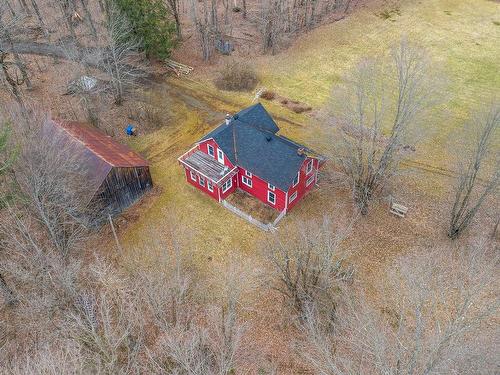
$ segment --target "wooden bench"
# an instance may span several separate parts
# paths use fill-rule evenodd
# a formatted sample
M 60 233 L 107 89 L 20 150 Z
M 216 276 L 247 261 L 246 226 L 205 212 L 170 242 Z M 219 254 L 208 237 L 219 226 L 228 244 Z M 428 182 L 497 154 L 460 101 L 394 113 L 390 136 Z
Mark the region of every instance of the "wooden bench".
M 408 211 L 408 208 L 405 206 L 395 203 L 391 203 L 390 209 L 390 213 L 403 218 L 405 217 Z

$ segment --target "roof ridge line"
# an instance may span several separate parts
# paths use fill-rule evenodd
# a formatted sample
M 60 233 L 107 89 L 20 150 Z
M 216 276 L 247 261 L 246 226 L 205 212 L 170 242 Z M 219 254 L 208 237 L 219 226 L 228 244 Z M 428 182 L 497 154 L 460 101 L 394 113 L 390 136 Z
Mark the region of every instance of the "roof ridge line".
M 235 124 L 231 121 L 232 128 L 233 142 L 233 147 L 235 158 L 235 163 L 237 166 L 238 162 L 238 155 L 237 151 L 236 136 Z

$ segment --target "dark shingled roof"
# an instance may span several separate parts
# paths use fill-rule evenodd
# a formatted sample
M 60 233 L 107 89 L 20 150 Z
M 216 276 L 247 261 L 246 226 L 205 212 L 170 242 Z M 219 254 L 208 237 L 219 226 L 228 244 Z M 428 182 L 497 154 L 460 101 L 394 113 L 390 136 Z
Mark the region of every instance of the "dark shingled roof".
M 280 130 L 275 122 L 261 104 L 256 104 L 235 114 L 229 124 L 224 123 L 205 136 L 201 141 L 213 138 L 233 164 L 237 165 L 247 170 L 284 191 L 288 191 L 306 156 L 298 154 L 298 149 L 303 148 L 307 150 L 307 148 L 286 138 L 276 134 Z

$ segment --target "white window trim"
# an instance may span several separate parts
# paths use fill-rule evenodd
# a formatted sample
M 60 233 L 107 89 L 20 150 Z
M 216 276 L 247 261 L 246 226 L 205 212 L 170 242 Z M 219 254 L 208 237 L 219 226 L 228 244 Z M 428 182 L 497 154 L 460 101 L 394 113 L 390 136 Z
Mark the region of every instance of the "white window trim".
M 297 186 L 299 184 L 300 180 L 300 171 L 298 172 L 296 178 L 297 176 L 297 182 L 293 184 L 293 187 Z
M 205 179 L 204 177 L 200 176 L 199 178 L 199 182 L 200 186 L 205 187 L 206 184 Z
M 190 176 L 192 181 L 197 181 L 197 177 L 195 173 L 191 170 L 190 171 Z
M 224 193 L 228 191 L 232 186 L 232 178 L 229 179 L 223 184 L 222 189 L 223 187 L 222 192 Z
M 289 203 L 292 203 L 297 197 L 298 193 L 296 190 L 289 198 Z
M 268 184 L 268 189 L 272 191 L 275 191 L 275 186 L 269 183 Z
M 217 161 L 218 159 L 219 163 L 224 164 L 224 152 L 222 150 L 218 149 L 217 150 Z
M 252 188 L 253 186 L 252 180 L 245 176 L 242 176 L 242 183 L 248 187 Z
M 245 171 L 245 176 L 250 177 L 248 178 L 252 178 L 252 176 L 253 176 L 251 172 L 248 172 L 246 169 Z
M 209 155 L 213 157 L 215 157 L 215 151 L 213 146 L 209 144 L 207 145 L 207 149 L 208 155 Z M 211 153 L 210 151 L 211 149 Z
M 213 192 L 214 191 L 213 187 L 213 183 L 209 180 L 207 182 L 207 187 L 210 192 Z
M 268 202 L 272 204 L 273 205 L 277 204 L 276 203 L 276 194 L 274 192 L 270 191 L 268 191 L 267 198 Z M 274 202 L 270 199 L 271 195 L 274 196 Z
M 314 160 L 310 159 L 307 165 L 306 170 L 306 174 L 310 174 L 308 173 L 312 172 L 313 168 L 313 161 Z
M 315 177 L 313 174 L 312 176 L 310 176 L 306 182 L 306 187 L 310 186 L 314 181 Z

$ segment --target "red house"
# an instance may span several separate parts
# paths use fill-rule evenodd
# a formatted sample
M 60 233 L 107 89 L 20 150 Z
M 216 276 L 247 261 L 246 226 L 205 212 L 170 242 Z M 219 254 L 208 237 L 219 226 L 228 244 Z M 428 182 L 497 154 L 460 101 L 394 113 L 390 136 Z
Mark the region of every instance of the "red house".
M 232 116 L 227 116 L 225 122 L 200 140 L 187 152 L 178 159 L 185 170 L 186 178 L 189 183 L 220 202 L 238 188 L 248 193 L 277 210 L 287 212 L 297 204 L 316 184 L 318 171 L 325 159 L 307 148 L 278 134 L 279 128 L 269 114 L 261 104 L 257 104 L 243 110 Z

